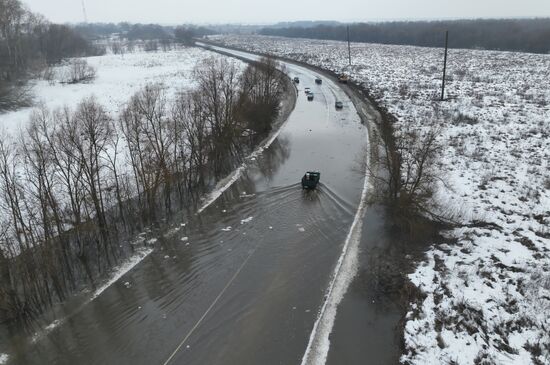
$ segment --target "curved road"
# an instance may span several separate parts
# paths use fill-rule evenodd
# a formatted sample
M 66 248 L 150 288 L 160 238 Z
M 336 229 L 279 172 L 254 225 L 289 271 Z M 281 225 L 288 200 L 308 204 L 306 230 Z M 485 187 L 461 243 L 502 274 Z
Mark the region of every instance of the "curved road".
M 329 340 L 309 341 L 314 327 L 319 331 L 332 320 L 329 307 L 321 321 L 317 322 L 328 287 L 336 287 L 333 294 L 342 296 L 332 278 L 335 268 L 340 267 L 344 272 L 354 265 L 353 257 L 342 261 L 341 254 L 351 237 L 350 230 L 356 216 L 364 185 L 364 162 L 367 140 L 367 131 L 348 97 L 338 85 L 308 69 L 288 63 L 284 65 L 289 76 L 300 78 L 296 107 L 272 144 L 255 158 L 249 160 L 240 178 L 213 203 L 199 214 L 187 219 L 182 215 L 179 231 L 160 232 L 158 248 L 125 276 L 34 345 L 17 345 L 9 359 L 20 364 L 300 364 L 308 347 L 315 354 Z M 309 168 L 321 171 L 321 186 L 317 191 L 303 192 L 298 180 Z M 307 101 L 303 88 L 308 86 L 316 95 L 313 101 Z M 255 55 L 229 50 L 223 50 L 241 57 L 256 59 Z M 344 101 L 344 110 L 334 110 L 335 100 Z M 315 85 L 316 76 L 323 78 L 323 85 Z

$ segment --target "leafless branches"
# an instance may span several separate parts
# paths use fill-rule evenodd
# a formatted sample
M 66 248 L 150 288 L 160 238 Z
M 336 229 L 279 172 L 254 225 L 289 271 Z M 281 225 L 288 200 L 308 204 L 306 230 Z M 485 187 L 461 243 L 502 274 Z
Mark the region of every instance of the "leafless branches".
M 183 91 L 170 103 L 163 84 L 149 84 L 132 97 L 115 121 L 94 98 L 86 98 L 73 110 L 66 108 L 53 111 L 41 107 L 35 111 L 25 132 L 15 141 L 4 136 L 0 137 L 0 208 L 0 318 L 27 318 L 41 312 L 43 308 L 63 299 L 70 293 L 84 285 L 94 286 L 98 277 L 117 262 L 125 249 L 118 245 L 126 234 L 131 234 L 144 225 L 170 216 L 172 210 L 190 203 L 190 198 L 205 190 L 217 177 L 228 172 L 239 159 L 248 140 L 242 137 L 243 129 L 267 130 L 268 120 L 264 120 L 261 128 L 254 128 L 254 120 L 244 121 L 242 111 L 244 101 L 253 109 L 254 103 L 278 105 L 281 92 L 278 75 L 271 73 L 273 65 L 246 70 L 246 79 L 232 62 L 222 59 L 211 59 L 198 66 L 194 74 L 197 80 L 197 89 Z
M 68 64 L 62 76 L 62 83 L 73 84 L 90 82 L 94 80 L 97 74 L 96 70 L 93 66 L 89 65 L 87 61 L 83 59 L 72 59 Z
M 369 174 L 382 198 L 390 207 L 396 220 L 403 229 L 410 232 L 415 231 L 415 225 L 420 226 L 423 219 L 434 220 L 440 222 L 446 222 L 450 219 L 443 215 L 434 198 L 438 183 L 442 181 L 442 173 L 438 169 L 437 161 L 442 151 L 442 147 L 438 139 L 441 133 L 441 128 L 437 126 L 432 126 L 423 130 L 403 128 L 399 133 L 395 133 L 389 122 L 381 128 L 381 136 L 383 140 L 383 151 L 373 158 L 372 165 L 369 169 Z

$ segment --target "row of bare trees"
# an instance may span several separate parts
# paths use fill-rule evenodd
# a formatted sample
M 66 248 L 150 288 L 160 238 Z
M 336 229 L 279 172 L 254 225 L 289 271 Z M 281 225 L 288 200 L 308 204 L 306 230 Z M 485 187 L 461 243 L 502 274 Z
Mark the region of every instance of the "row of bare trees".
M 272 122 L 278 111 L 268 110 L 264 119 L 254 119 L 246 111 L 256 108 L 254 104 L 268 102 L 278 105 L 285 85 L 283 77 L 272 60 L 265 60 L 265 64 L 251 65 L 241 73 L 236 64 L 224 58 L 211 58 L 195 68 L 196 88 L 180 92 L 173 100 L 168 100 L 163 84 L 149 84 L 132 96 L 117 118 L 112 118 L 93 97 L 85 99 L 73 110 L 67 108 L 51 111 L 43 107 L 34 113 L 24 133 L 15 141 L 2 136 L 0 145 L 0 319 L 31 318 L 53 303 L 63 301 L 69 293 L 88 285 L 94 286 L 104 273 L 131 251 L 131 245 L 119 245 L 144 226 L 168 217 L 174 210 L 186 207 L 218 177 L 227 173 L 251 146 L 245 130 L 267 131 L 266 125 L 256 129 L 257 120 L 264 124 L 269 116 Z

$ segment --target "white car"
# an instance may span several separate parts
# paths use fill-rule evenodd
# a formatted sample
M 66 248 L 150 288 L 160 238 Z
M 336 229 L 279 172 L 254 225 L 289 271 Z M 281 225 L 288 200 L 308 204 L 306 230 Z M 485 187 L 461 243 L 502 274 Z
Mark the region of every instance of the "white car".
M 304 89 L 306 94 L 310 94 L 311 93 L 311 89 L 308 87 L 307 87 Z

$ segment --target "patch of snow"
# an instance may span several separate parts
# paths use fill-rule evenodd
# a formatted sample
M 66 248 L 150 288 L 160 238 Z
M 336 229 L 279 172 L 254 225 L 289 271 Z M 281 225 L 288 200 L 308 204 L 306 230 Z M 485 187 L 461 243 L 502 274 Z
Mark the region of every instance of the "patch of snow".
M 244 223 L 248 223 L 253 220 L 253 217 L 251 216 L 247 218 L 241 220 L 241 225 L 246 224 Z
M 232 229 L 232 227 L 231 226 L 227 226 L 227 227 L 221 229 L 222 231 L 227 232 L 231 231 Z
M 0 365 L 2 365 L 6 364 L 9 358 L 10 357 L 6 354 L 2 353 L 0 353 Z
M 164 235 L 165 238 L 169 238 L 173 236 L 180 231 L 181 227 L 175 227 L 167 231 Z
M 61 325 L 66 321 L 66 317 L 62 319 L 57 319 L 48 325 L 44 327 L 44 329 L 38 332 L 34 333 L 32 337 L 31 338 L 31 343 L 36 343 L 45 336 L 46 336 L 50 333 L 55 329 Z
M 98 297 L 107 289 L 130 271 L 137 265 L 153 252 L 153 249 L 149 248 L 145 249 L 142 249 L 135 254 L 123 264 L 121 265 L 113 271 L 111 277 L 100 287 L 94 292 L 90 300 L 91 301 L 95 300 Z
M 240 166 L 232 173 L 227 177 L 219 182 L 216 187 L 207 197 L 205 201 L 201 207 L 197 212 L 199 214 L 201 213 L 214 202 L 230 187 L 241 177 L 243 172 L 246 168 L 246 164 L 244 163 Z

